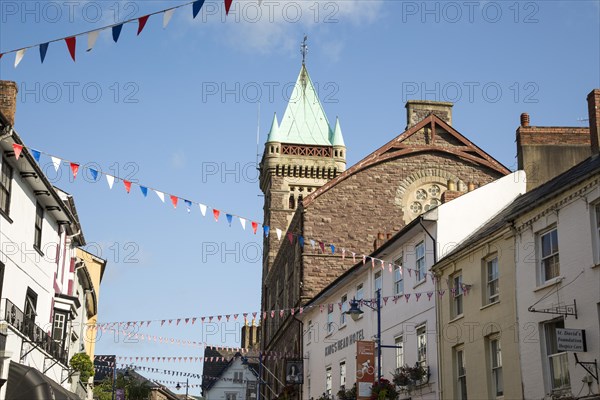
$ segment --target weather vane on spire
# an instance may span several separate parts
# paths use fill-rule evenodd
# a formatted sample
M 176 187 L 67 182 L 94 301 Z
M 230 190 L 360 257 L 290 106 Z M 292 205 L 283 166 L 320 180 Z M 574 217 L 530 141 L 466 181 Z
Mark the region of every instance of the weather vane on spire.
M 305 61 L 307 52 L 308 52 L 307 39 L 307 34 L 306 36 L 305 34 L 304 39 L 301 45 L 302 63 L 302 65 L 305 65 Z

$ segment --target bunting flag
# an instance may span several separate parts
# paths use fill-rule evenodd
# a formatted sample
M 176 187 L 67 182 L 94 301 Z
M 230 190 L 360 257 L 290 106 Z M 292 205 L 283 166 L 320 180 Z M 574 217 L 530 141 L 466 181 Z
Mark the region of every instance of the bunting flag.
M 277 228 L 276 227 L 276 232 L 278 240 L 282 240 L 281 239 L 282 232 L 281 229 Z
M 190 213 L 191 211 L 191 205 L 192 205 L 191 201 L 187 200 L 184 200 L 184 202 L 186 206 L 187 212 Z
M 226 218 L 229 225 L 231 228 L 231 225 L 233 217 L 231 214 L 226 214 Z
M 193 14 L 193 15 L 194 20 L 200 11 L 203 5 L 205 0 L 197 0 L 199 1 L 195 1 L 192 6 Z
M 199 204 L 199 206 L 202 216 L 205 216 L 206 214 L 207 206 L 203 204 Z
M 22 145 L 15 143 L 12 145 L 16 160 L 18 160 L 20 156 L 23 149 L 23 145 Z
M 171 202 L 175 210 L 177 207 L 178 201 L 178 197 L 173 195 L 170 195 Z
M 154 190 L 157 195 L 162 202 L 164 203 L 165 201 L 164 197 L 164 193 L 161 192 L 157 190 Z
M 70 54 L 73 61 L 75 62 L 76 42 L 76 37 L 74 36 L 66 38 L 65 37 L 65 42 L 69 51 L 69 55 Z
M 213 209 L 213 215 L 216 222 L 218 222 L 219 217 L 220 213 L 221 212 L 217 209 Z
M 14 66 L 16 68 L 22 60 L 24 56 L 26 49 L 21 49 L 16 52 Z
M 70 164 L 70 168 L 72 172 L 74 180 L 76 178 L 79 168 L 79 164 L 71 162 Z
M 292 233 L 288 231 L 286 235 L 291 245 L 292 244 L 293 246 L 293 237 L 294 237 Z
M 163 29 L 165 29 L 168 25 L 172 17 L 175 10 L 176 9 L 172 8 L 164 11 L 163 22 Z
M 117 43 L 120 36 L 121 31 L 123 26 L 123 24 L 117 24 L 119 25 L 114 25 L 112 28 L 112 37 L 114 42 Z
M 123 181 L 125 188 L 126 191 L 129 195 L 131 188 L 131 182 L 127 180 L 123 180 Z
M 42 43 L 44 44 L 40 44 L 39 47 L 41 63 L 43 63 L 45 59 L 49 43 Z
M 30 149 L 30 152 L 35 160 L 39 163 L 41 154 L 40 152 L 36 150 Z
M 256 234 L 258 226 L 258 223 L 253 221 L 251 223 L 252 229 L 254 234 Z
M 88 33 L 87 46 L 87 52 L 91 51 L 95 45 L 95 44 L 100 32 L 100 30 L 96 30 Z
M 144 197 L 147 197 L 148 189 L 147 187 L 141 186 L 140 185 L 140 189 Z
M 114 176 L 106 174 L 107 184 L 108 182 L 109 189 L 112 189 L 114 182 Z
M 226 15 L 228 15 L 232 2 L 232 0 L 224 0 L 225 9 L 226 13 Z
M 143 16 L 138 19 L 138 26 L 137 35 L 139 36 L 142 31 L 144 28 L 148 20 L 150 15 L 145 15 L 147 16 Z
M 240 217 L 239 220 L 243 230 L 245 230 L 246 224 L 246 219 Z

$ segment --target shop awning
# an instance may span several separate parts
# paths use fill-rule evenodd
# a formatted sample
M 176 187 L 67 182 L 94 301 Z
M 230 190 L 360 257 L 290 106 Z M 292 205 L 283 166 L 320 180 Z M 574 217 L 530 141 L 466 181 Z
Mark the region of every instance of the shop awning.
M 73 393 L 68 391 L 36 369 L 17 363 L 10 361 L 9 372 L 6 395 L 6 400 L 80 400 L 78 396 Z

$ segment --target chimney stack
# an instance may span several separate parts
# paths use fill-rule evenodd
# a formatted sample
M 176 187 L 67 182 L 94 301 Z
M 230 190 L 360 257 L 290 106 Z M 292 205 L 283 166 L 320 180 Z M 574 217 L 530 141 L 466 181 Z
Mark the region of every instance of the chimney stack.
M 592 154 L 599 154 L 600 132 L 600 89 L 594 89 L 587 95 L 588 108 L 591 149 Z
M 521 125 L 521 127 L 528 127 L 530 123 L 529 113 L 522 113 L 520 117 Z
M 424 100 L 408 100 L 405 106 L 407 110 L 407 129 L 415 125 L 432 113 L 444 121 L 449 125 L 452 125 L 452 111 L 453 103 L 449 102 L 432 101 Z
M 18 88 L 16 83 L 12 81 L 8 81 L 0 80 L 0 113 L 7 119 L 10 126 L 14 126 L 15 120 L 16 104 Z

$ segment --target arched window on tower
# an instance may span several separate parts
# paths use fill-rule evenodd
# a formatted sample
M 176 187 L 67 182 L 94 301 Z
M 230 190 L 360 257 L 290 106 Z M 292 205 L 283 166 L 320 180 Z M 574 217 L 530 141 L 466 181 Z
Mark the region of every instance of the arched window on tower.
M 292 193 L 289 198 L 289 208 L 291 209 L 295 209 L 295 201 L 294 196 Z

